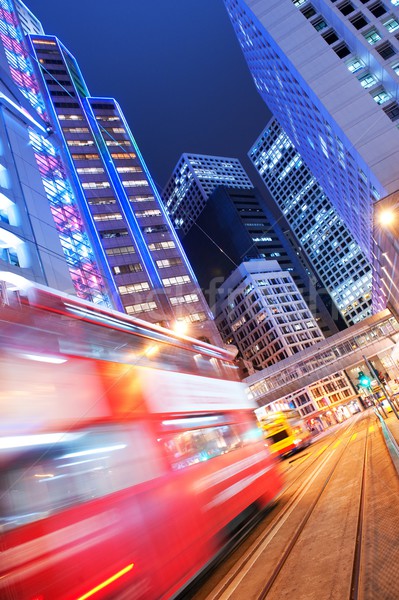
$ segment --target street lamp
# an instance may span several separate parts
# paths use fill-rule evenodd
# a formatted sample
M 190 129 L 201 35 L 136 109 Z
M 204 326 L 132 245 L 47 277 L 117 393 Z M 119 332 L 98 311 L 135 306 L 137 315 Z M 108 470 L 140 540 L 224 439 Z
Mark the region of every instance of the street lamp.
M 378 217 L 377 218 L 380 225 L 384 227 L 389 226 L 393 224 L 395 220 L 395 213 L 393 208 L 385 208 L 378 213 Z

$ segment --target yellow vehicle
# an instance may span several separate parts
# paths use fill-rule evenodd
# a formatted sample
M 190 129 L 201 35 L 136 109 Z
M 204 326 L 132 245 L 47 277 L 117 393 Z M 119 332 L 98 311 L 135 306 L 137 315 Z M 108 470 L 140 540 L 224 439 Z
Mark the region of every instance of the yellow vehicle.
M 268 441 L 270 451 L 280 456 L 287 456 L 308 446 L 311 442 L 311 434 L 307 428 L 298 411 L 294 410 L 285 410 L 279 412 L 269 413 L 263 416 L 260 421 L 261 426 L 264 432 L 265 439 Z

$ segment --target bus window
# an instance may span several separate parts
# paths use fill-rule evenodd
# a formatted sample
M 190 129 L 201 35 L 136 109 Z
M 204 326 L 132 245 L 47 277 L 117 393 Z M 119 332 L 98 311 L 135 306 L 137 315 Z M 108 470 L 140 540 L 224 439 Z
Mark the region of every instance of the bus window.
M 249 443 L 258 442 L 260 438 L 259 430 L 254 427 L 253 423 L 249 423 L 246 427 L 239 427 L 235 424 L 222 425 L 217 427 L 208 427 L 181 431 L 165 436 L 163 440 L 169 461 L 173 469 L 177 470 L 206 461 L 212 458 L 228 453 Z
M 152 479 L 162 474 L 162 468 L 157 449 L 140 424 L 134 424 L 130 427 L 108 426 L 96 427 L 75 432 L 73 441 L 54 443 L 49 447 L 32 445 L 7 461 L 5 456 L 1 456 L 3 466 L 0 478 L 0 528 L 8 529 L 41 519 L 55 512 L 80 503 L 89 501 Z

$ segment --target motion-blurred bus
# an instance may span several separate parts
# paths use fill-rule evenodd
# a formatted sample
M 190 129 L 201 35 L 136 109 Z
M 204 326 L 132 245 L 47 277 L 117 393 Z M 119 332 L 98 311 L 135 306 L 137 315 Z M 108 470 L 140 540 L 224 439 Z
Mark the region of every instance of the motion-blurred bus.
M 156 326 L 20 280 L 0 273 L 0 529 L 1 535 L 0 598 L 14 600 L 159 599 L 171 598 L 187 586 L 214 558 L 244 523 L 272 503 L 282 486 L 278 465 L 268 450 L 253 415 L 253 407 L 236 378 L 230 352 Z
M 307 428 L 298 411 L 294 410 L 284 410 L 279 412 L 273 412 L 263 415 L 260 421 L 264 436 L 268 443 L 271 453 L 281 456 L 287 456 L 308 446 L 311 442 L 311 434 Z

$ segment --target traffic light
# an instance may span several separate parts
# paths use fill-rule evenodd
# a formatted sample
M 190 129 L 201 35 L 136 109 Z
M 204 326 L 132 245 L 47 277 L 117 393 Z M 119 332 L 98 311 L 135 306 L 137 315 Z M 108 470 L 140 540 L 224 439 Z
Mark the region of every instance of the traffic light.
M 365 372 L 359 371 L 358 376 L 359 383 L 358 385 L 362 387 L 366 388 L 370 387 L 371 381 L 370 377 L 369 377 L 363 373 Z

